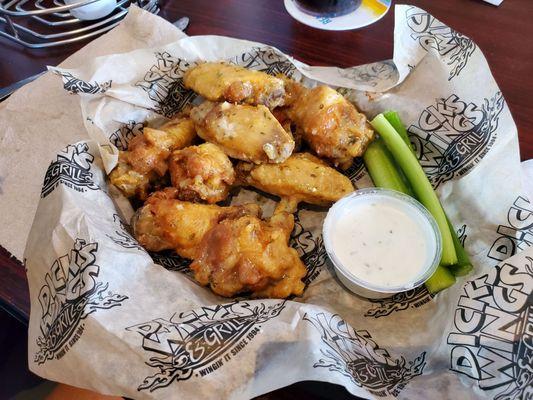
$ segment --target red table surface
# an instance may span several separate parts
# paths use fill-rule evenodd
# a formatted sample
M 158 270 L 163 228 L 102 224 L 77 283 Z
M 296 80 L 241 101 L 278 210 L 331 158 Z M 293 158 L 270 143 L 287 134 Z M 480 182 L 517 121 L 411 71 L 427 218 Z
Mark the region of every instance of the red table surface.
M 392 58 L 394 17 L 392 10 L 379 22 L 361 30 L 338 32 L 316 30 L 306 26 L 291 18 L 285 11 L 282 0 L 188 0 L 170 1 L 160 0 L 162 8 L 160 15 L 172 22 L 182 16 L 188 16 L 192 20 L 186 32 L 190 35 L 208 34 L 223 35 L 262 42 L 272 45 L 302 61 L 312 65 L 333 65 L 343 67 L 358 65 Z M 533 113 L 531 109 L 533 93 L 533 2 L 529 0 L 505 0 L 499 8 L 479 0 L 412 0 L 408 3 L 424 9 L 443 22 L 473 39 L 484 53 L 518 127 L 521 157 L 525 159 L 533 158 Z M 57 48 L 42 50 L 26 49 L 0 38 L 0 88 L 43 70 L 46 65 L 56 65 L 86 43 L 79 43 Z M 27 320 L 29 313 L 29 298 L 25 272 L 20 262 L 10 257 L 8 252 L 0 248 L 0 305 L 22 320 Z M 268 394 L 262 398 L 288 398 L 302 393 L 310 399 L 325 398 L 323 394 L 310 394 L 303 383 Z M 335 398 L 348 397 L 344 392 L 328 387 Z

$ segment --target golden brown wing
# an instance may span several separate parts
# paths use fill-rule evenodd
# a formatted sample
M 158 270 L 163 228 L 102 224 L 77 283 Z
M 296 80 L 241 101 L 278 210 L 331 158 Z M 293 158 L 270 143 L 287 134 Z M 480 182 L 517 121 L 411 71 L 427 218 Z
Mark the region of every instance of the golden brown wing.
M 187 70 L 184 76 L 184 83 L 186 87 L 191 89 L 207 99 L 213 101 L 226 101 L 234 103 L 246 103 L 254 105 L 260 104 L 272 108 L 282 105 L 285 93 L 284 88 L 284 83 L 282 80 L 259 71 L 250 70 L 242 67 L 221 62 L 206 62 L 198 65 Z
M 145 127 L 142 134 L 132 139 L 128 147 L 128 151 L 120 151 L 119 156 L 119 161 L 116 167 L 110 174 L 110 182 L 120 189 L 123 194 L 128 197 L 136 196 L 143 200 L 147 197 L 151 184 L 167 172 L 167 160 L 172 150 L 181 148 L 190 145 L 196 136 L 193 121 L 187 118 L 177 118 L 168 122 L 159 129 Z
M 189 118 L 178 117 L 170 120 L 160 127 L 159 130 L 166 132 L 170 138 L 169 149 L 171 150 L 180 149 L 185 147 L 191 145 L 196 137 L 196 132 L 193 121 Z
M 295 153 L 282 163 L 278 164 L 267 164 L 255 165 L 241 162 L 237 167 L 238 175 L 243 182 L 266 192 L 279 196 L 284 200 L 281 205 L 285 207 L 286 211 L 292 212 L 296 210 L 297 203 L 301 201 L 317 205 L 327 205 L 354 191 L 354 186 L 347 177 L 329 166 L 322 160 L 308 153 Z
M 155 178 L 154 174 L 141 174 L 133 169 L 126 159 L 127 152 L 120 152 L 117 166 L 112 170 L 109 176 L 111 184 L 115 186 L 127 197 L 137 197 L 144 200 L 147 197 L 150 186 L 150 180 L 156 179 Z
M 132 222 L 134 235 L 141 245 L 149 251 L 159 251 L 173 248 L 181 256 L 187 258 L 195 258 L 196 248 L 202 240 L 205 234 L 222 220 L 226 218 L 237 218 L 244 215 L 261 215 L 259 206 L 252 204 L 240 206 L 221 207 L 214 205 L 198 204 L 177 200 L 177 190 L 173 188 L 168 188 L 163 191 L 154 193 L 149 197 L 144 206 L 137 211 Z
M 235 175 L 232 163 L 227 156 L 218 146 L 211 143 L 205 143 L 195 146 L 190 146 L 183 149 L 174 151 L 171 155 L 169 161 L 169 170 L 172 184 L 178 191 L 178 197 L 183 200 L 194 201 L 198 201 L 203 200 L 211 204 L 221 201 L 227 198 L 229 190 L 235 179 Z
M 302 280 L 306 273 L 305 267 L 299 258 L 296 250 L 288 246 L 289 237 L 294 225 L 293 215 L 284 213 L 276 215 L 269 221 L 265 221 L 253 216 L 246 216 L 236 219 L 227 219 L 221 222 L 206 234 L 197 251 L 198 258 L 193 261 L 191 268 L 195 274 L 195 278 L 201 285 L 209 285 L 214 292 L 222 296 L 230 297 L 240 293 L 251 292 L 256 297 L 286 298 L 291 295 L 301 295 L 305 286 Z
M 228 103 L 215 103 L 207 101 L 191 110 L 191 117 L 194 122 L 198 135 L 207 141 L 218 145 L 228 156 L 242 160 L 257 163 L 271 162 L 276 163 L 281 162 L 288 158 L 294 149 L 294 141 L 291 136 L 280 124 L 268 109 L 264 106 L 236 105 Z
M 288 114 L 301 133 L 304 140 L 318 156 L 330 159 L 337 165 L 347 168 L 351 164 L 353 157 L 361 156 L 373 136 L 373 132 L 364 114 L 358 112 L 356 108 L 340 94 L 328 86 L 318 86 L 312 89 L 305 89 L 300 85 L 295 99 L 291 99 L 292 104 L 288 110 Z

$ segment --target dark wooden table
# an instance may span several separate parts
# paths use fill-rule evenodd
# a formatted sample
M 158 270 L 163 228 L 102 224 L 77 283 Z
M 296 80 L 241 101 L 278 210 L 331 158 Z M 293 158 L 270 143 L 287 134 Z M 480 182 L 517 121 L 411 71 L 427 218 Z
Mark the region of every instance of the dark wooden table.
M 231 36 L 268 43 L 305 62 L 314 65 L 335 65 L 343 67 L 357 65 L 391 58 L 393 49 L 393 11 L 389 12 L 381 21 L 362 30 L 339 32 L 320 31 L 308 27 L 294 20 L 285 12 L 282 0 L 159 0 L 162 4 L 161 16 L 173 21 L 182 16 L 190 16 L 191 23 L 187 31 L 188 35 L 214 34 Z M 522 159 L 533 158 L 533 40 L 533 2 L 529 0 L 505 0 L 499 8 L 477 0 L 412 0 L 408 2 L 423 8 L 445 23 L 473 39 L 483 51 L 510 108 L 518 127 Z M 43 70 L 46 65 L 55 65 L 85 44 L 82 43 L 46 50 L 28 50 L 0 38 L 0 88 Z M 29 312 L 28 290 L 24 270 L 20 262 L 9 257 L 8 253 L 0 249 L 0 304 L 9 312 L 23 321 L 27 320 Z M 317 385 L 303 383 L 276 392 L 263 398 L 291 398 L 305 390 L 307 398 L 323 398 L 322 395 L 311 396 L 307 388 L 320 389 Z M 327 390 L 337 399 L 346 396 L 343 391 L 328 385 Z

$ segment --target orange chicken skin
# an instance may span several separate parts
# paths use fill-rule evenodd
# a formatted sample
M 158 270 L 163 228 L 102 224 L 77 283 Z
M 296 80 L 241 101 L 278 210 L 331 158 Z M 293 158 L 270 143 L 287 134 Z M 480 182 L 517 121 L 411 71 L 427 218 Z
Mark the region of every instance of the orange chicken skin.
M 205 143 L 195 146 L 190 146 L 183 149 L 174 151 L 171 155 L 169 161 L 169 170 L 172 184 L 178 191 L 178 196 L 180 200 L 197 201 L 203 200 L 209 203 L 215 203 L 223 200 L 227 198 L 229 190 L 235 179 L 235 175 L 232 163 L 223 151 L 216 145 L 209 143 Z
M 215 103 L 206 101 L 191 110 L 190 114 L 199 136 L 209 142 L 216 144 L 230 157 L 255 163 L 276 163 L 281 162 L 288 158 L 294 149 L 294 141 L 290 133 L 285 130 L 271 113 L 269 109 L 264 106 L 237 105 L 228 103 Z
M 240 162 L 237 167 L 238 177 L 243 183 L 283 198 L 277 208 L 289 212 L 296 211 L 297 204 L 301 201 L 312 204 L 326 206 L 355 190 L 352 183 L 347 177 L 331 167 L 317 157 L 307 153 L 295 153 L 281 164 L 266 164 L 256 165 Z
M 178 195 L 178 190 L 174 188 L 168 188 L 162 191 L 153 193 L 146 201 L 144 206 L 138 209 L 132 220 L 134 235 L 141 245 L 149 251 L 158 251 L 173 249 L 182 257 L 192 259 L 196 257 L 198 246 L 207 232 L 214 227 L 222 220 L 229 218 L 238 218 L 245 215 L 260 216 L 261 211 L 258 205 L 250 204 L 239 206 L 222 207 L 215 205 L 198 204 L 176 199 Z
M 120 190 L 125 197 L 137 197 L 144 200 L 148 195 L 150 186 L 150 182 L 157 179 L 157 173 L 142 174 L 134 170 L 128 162 L 127 152 L 121 152 L 119 154 L 118 164 L 116 166 L 111 172 L 109 176 L 110 182 Z
M 287 114 L 297 127 L 298 133 L 302 135 L 303 139 L 318 156 L 329 159 L 336 165 L 340 165 L 344 169 L 350 166 L 354 158 L 362 155 L 374 134 L 364 114 L 358 112 L 354 105 L 333 89 L 327 86 L 318 86 L 312 89 L 308 89 L 292 81 L 290 85 L 294 86 L 288 92 L 290 96 L 287 101 L 290 105 L 287 110 Z
M 136 196 L 143 200 L 147 197 L 151 183 L 164 175 L 167 170 L 167 160 L 172 150 L 181 148 L 190 145 L 196 136 L 193 122 L 186 118 L 178 118 L 170 121 L 158 129 L 145 127 L 142 134 L 132 139 L 128 146 L 128 150 L 120 152 L 117 166 L 109 175 L 112 184 L 119 188 L 126 197 L 132 197 Z
M 304 287 L 302 280 L 306 273 L 306 269 L 299 257 L 297 251 L 288 245 L 290 234 L 294 226 L 294 220 L 292 214 L 278 213 L 266 221 L 250 215 L 235 219 L 225 219 L 217 225 L 206 234 L 197 250 L 197 257 L 193 262 L 190 267 L 194 272 L 195 279 L 202 285 L 209 285 L 213 292 L 222 296 L 230 297 L 240 293 L 252 292 L 253 297 L 285 298 L 291 295 L 302 295 Z
M 227 101 L 233 103 L 245 103 L 255 105 L 263 105 L 271 109 L 282 105 L 285 93 L 283 80 L 269 75 L 263 72 L 251 70 L 236 65 L 232 65 L 222 62 L 207 62 L 198 65 L 187 70 L 184 75 L 184 85 L 209 100 L 214 101 Z

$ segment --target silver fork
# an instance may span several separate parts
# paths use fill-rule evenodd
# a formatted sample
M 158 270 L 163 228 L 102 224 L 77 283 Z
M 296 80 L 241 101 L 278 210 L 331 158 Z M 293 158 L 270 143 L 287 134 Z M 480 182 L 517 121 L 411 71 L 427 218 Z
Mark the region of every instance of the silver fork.
M 33 81 L 43 75 L 47 71 L 43 71 L 36 74 L 14 83 L 4 88 L 0 89 L 0 102 L 8 97 L 15 91 L 21 87 Z M 182 17 L 173 23 L 174 26 L 183 31 L 186 29 L 189 24 L 190 20 L 188 17 Z

